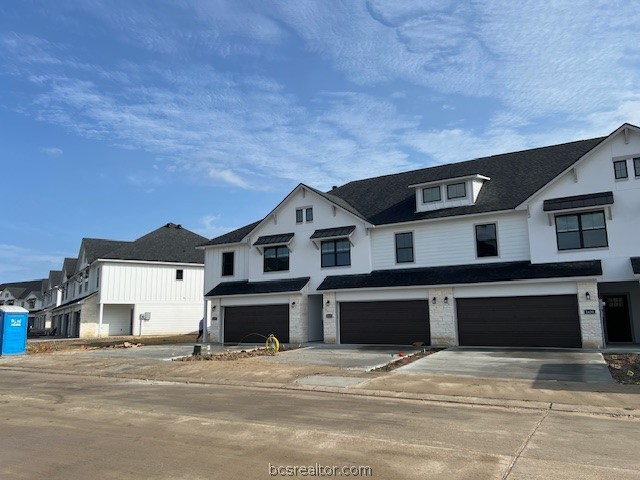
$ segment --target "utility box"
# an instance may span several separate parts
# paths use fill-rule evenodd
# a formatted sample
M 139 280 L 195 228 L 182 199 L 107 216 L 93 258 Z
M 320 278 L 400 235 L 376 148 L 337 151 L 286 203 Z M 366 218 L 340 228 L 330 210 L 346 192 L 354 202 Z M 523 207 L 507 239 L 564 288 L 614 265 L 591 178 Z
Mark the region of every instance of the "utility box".
M 28 322 L 28 311 L 22 307 L 12 306 L 3 306 L 0 306 L 0 355 L 18 355 L 26 353 Z

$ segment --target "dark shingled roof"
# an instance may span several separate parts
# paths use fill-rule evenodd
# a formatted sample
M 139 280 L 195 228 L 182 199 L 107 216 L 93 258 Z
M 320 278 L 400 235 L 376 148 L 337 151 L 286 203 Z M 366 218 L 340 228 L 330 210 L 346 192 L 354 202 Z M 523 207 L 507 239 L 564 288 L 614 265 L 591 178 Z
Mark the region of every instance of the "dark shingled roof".
M 521 280 L 541 278 L 585 277 L 602 275 L 601 260 L 588 261 L 566 262 L 539 264 L 532 264 L 527 261 L 450 266 L 407 269 L 379 270 L 366 274 L 334 276 L 329 276 L 319 285 L 318 290 L 327 290 L 367 288 L 467 284 Z
M 374 225 L 406 222 L 416 220 L 445 217 L 513 209 L 536 192 L 601 142 L 605 137 L 592 139 L 481 158 L 464 162 L 444 165 L 397 174 L 351 182 L 330 191 L 331 195 L 342 199 L 352 206 Z M 474 205 L 462 206 L 423 212 L 415 212 L 415 191 L 409 185 L 431 182 L 472 175 L 480 174 L 490 178 L 483 186 Z
M 632 266 L 634 274 L 640 275 L 640 257 L 632 257 L 630 259 Z
M 565 197 L 550 199 L 543 201 L 543 211 L 556 211 L 577 208 L 605 205 L 610 205 L 614 203 L 614 199 L 613 192 L 609 191 L 590 194 Z
M 78 298 L 70 300 L 52 309 L 51 311 L 57 311 L 66 307 L 68 307 L 81 302 L 89 297 L 94 296 L 92 295 L 97 295 L 97 292 L 93 292 Z
M 217 296 L 244 295 L 274 293 L 295 292 L 300 291 L 309 282 L 310 277 L 297 278 L 259 282 L 240 281 L 232 282 L 224 282 L 219 284 L 204 296 L 206 297 Z
M 217 237 L 205 243 L 200 246 L 217 245 L 235 243 L 239 242 L 259 224 L 263 220 L 259 220 L 255 222 L 240 228 Z
M 591 139 L 480 158 L 463 162 L 436 166 L 407 172 L 354 181 L 326 192 L 309 188 L 326 199 L 374 225 L 380 225 L 514 209 L 608 137 L 599 137 Z M 491 178 L 483 186 L 474 205 L 454 207 L 416 213 L 415 193 L 411 185 L 440 181 L 479 174 Z M 259 224 L 261 220 L 211 240 L 205 245 L 217 245 L 239 242 Z
M 356 226 L 352 225 L 353 226 L 348 226 L 316 230 L 311 236 L 310 239 L 332 238 L 344 236 L 348 236 L 355 230 Z
M 50 289 L 56 286 L 59 286 L 62 282 L 62 271 L 53 271 L 53 270 L 49 272 L 48 282 L 47 286 L 49 290 Z
M 204 252 L 195 248 L 203 243 L 208 239 L 173 223 L 169 223 L 143 236 L 132 242 L 121 242 L 121 246 L 105 253 L 95 258 L 108 259 L 150 261 L 204 264 Z
M 112 251 L 131 243 L 127 241 L 120 241 L 103 239 L 89 238 L 83 238 L 82 243 L 85 252 L 87 264 L 90 264 Z
M 38 280 L 33 280 L 17 282 L 11 282 L 0 284 L 0 291 L 7 289 L 11 293 L 14 298 L 19 299 L 23 299 L 27 297 L 31 292 L 41 292 L 43 283 L 46 279 L 36 279 Z
M 76 269 L 77 259 L 78 258 L 70 258 L 68 257 L 64 259 L 63 265 L 63 269 L 66 273 L 68 277 L 72 276 Z M 65 280 L 67 279 L 63 279 L 63 281 Z
M 255 246 L 260 245 L 267 245 L 284 244 L 289 242 L 293 237 L 295 233 L 286 233 L 284 234 L 279 234 L 259 237 L 253 245 Z

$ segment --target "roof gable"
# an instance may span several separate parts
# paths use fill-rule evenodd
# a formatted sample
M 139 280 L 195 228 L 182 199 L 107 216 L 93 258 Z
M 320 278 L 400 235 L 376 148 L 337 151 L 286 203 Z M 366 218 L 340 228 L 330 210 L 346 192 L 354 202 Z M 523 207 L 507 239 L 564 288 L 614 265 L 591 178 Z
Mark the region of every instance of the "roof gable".
M 204 243 L 207 239 L 174 223 L 169 223 L 143 236 L 132 242 L 125 242 L 118 248 L 112 250 L 96 258 L 125 260 L 204 264 L 204 252 L 195 248 Z

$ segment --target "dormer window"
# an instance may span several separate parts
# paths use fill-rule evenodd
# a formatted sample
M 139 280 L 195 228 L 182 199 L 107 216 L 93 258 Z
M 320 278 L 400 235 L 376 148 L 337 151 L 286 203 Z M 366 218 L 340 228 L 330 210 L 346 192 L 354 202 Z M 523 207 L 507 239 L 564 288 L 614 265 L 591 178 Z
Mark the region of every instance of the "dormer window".
M 466 183 L 456 183 L 447 185 L 447 199 L 453 199 L 462 198 L 466 197 Z
M 440 186 L 436 186 L 434 187 L 430 187 L 422 189 L 422 199 L 423 203 L 428 203 L 441 201 L 442 199 Z

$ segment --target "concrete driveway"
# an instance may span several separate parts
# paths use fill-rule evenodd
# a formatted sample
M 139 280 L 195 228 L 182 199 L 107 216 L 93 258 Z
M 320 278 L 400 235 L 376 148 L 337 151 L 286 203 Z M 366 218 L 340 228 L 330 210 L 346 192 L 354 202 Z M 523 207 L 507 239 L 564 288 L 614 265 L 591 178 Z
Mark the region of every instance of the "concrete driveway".
M 398 358 L 399 353 L 410 354 L 420 350 L 413 347 L 406 347 L 358 345 L 331 345 L 319 344 L 289 351 L 285 351 L 274 357 L 264 357 L 270 361 L 302 366 L 325 366 L 334 367 L 346 370 L 365 372 L 384 365 Z
M 566 381 L 600 383 L 614 383 L 601 353 L 596 352 L 551 349 L 547 350 L 538 349 L 524 350 L 502 349 L 456 349 L 452 348 L 436 353 L 395 370 L 398 373 L 482 377 L 525 380 L 550 381 Z

